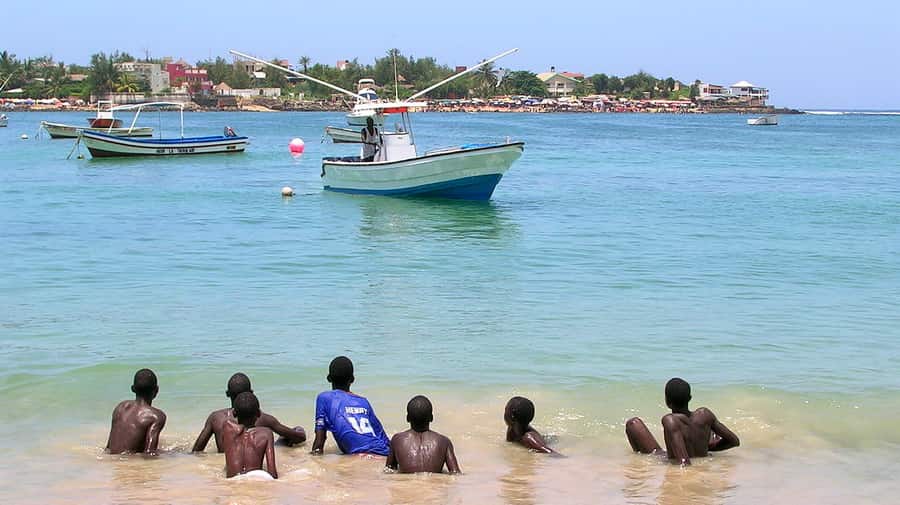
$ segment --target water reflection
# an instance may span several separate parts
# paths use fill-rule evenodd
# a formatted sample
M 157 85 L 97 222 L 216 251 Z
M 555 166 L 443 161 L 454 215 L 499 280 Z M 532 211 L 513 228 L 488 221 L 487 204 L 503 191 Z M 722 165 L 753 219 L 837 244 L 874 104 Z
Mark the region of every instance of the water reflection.
M 447 238 L 471 240 L 494 240 L 514 237 L 517 233 L 517 226 L 508 217 L 504 208 L 493 202 L 480 202 L 418 198 L 350 197 L 340 194 L 340 198 L 354 198 L 358 199 L 362 214 L 359 233 L 366 238 L 389 238 L 411 236 L 422 238 Z
M 708 458 L 695 460 L 693 466 L 683 468 L 669 463 L 662 459 L 651 456 L 633 455 L 624 466 L 625 484 L 622 491 L 627 503 L 636 504 L 656 503 L 662 505 L 678 505 L 688 503 L 695 505 L 720 505 L 729 499 L 735 486 L 732 481 L 735 464 L 728 458 Z
M 509 457 L 509 471 L 500 478 L 500 494 L 505 504 L 510 505 L 533 505 L 537 503 L 535 483 L 538 473 L 536 468 L 538 464 L 534 454 L 516 451 L 520 453 Z

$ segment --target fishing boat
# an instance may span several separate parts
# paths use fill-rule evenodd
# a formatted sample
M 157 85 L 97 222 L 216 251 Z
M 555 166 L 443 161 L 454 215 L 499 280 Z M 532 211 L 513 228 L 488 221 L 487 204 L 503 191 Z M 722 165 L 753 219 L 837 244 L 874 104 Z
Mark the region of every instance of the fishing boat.
M 365 160 L 362 155 L 356 156 L 323 158 L 321 176 L 325 190 L 353 194 L 397 196 L 422 196 L 474 200 L 489 200 L 502 177 L 524 151 L 524 142 L 468 144 L 431 150 L 419 155 L 416 145 L 409 115 L 411 111 L 424 109 L 428 103 L 414 100 L 467 73 L 518 50 L 512 49 L 469 68 L 413 95 L 405 101 L 382 102 L 361 101 L 359 94 L 249 55 L 232 50 L 232 54 L 293 74 L 357 98 L 354 112 L 367 113 L 375 117 L 398 113 L 402 121 L 394 132 L 380 131 L 380 142 L 373 159 Z M 363 143 L 361 131 L 343 128 L 327 127 L 326 132 L 338 143 Z
M 225 135 L 197 137 L 184 137 L 184 103 L 153 102 L 119 107 L 119 110 L 135 109 L 134 123 L 144 109 L 179 108 L 181 121 L 181 136 L 177 138 L 162 138 L 148 139 L 121 137 L 87 129 L 81 132 L 78 141 L 84 143 L 93 158 L 135 156 L 160 156 L 243 152 L 249 142 L 247 136 L 237 136 L 230 127 L 225 127 Z
M 381 133 L 381 143 L 373 161 L 364 161 L 361 156 L 323 158 L 321 176 L 325 190 L 354 194 L 398 196 L 425 196 L 471 200 L 489 200 L 496 186 L 509 168 L 523 154 L 524 142 L 509 142 L 497 144 L 469 144 L 432 150 L 420 155 L 417 151 L 409 117 L 409 109 L 425 106 L 425 102 L 385 102 L 366 105 L 377 112 L 400 114 L 403 126 L 394 132 Z
M 0 127 L 7 127 L 8 125 L 8 117 L 4 114 L 0 114 Z
M 88 126 L 84 127 L 46 121 L 41 121 L 41 126 L 53 139 L 68 138 L 77 138 L 82 131 L 100 132 L 109 135 L 127 137 L 148 137 L 153 135 L 153 127 L 137 127 L 133 121 L 130 127 L 123 127 L 123 121 L 115 117 L 114 113 L 119 110 L 128 110 L 131 106 L 123 106 L 113 107 L 109 101 L 98 101 L 98 108 L 96 116 L 92 118 L 87 118 Z M 104 109 L 105 104 L 108 108 Z
M 747 125 L 759 126 L 766 125 L 773 126 L 778 124 L 778 116 L 773 114 L 766 115 L 756 118 L 752 118 L 747 120 Z
M 360 108 L 360 105 L 379 101 L 379 97 L 374 89 L 375 85 L 374 79 L 368 78 L 363 78 L 358 81 L 357 86 L 357 92 L 358 98 L 351 112 L 346 115 L 347 123 L 352 128 L 356 128 L 357 133 L 363 127 L 367 126 L 367 119 L 371 117 L 376 127 L 380 129 L 383 128 L 385 118 L 384 115 L 377 115 L 371 110 Z

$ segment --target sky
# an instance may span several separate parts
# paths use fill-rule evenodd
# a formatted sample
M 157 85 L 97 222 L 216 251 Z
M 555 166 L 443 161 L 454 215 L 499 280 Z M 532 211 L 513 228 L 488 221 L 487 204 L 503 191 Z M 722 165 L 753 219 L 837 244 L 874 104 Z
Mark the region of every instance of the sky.
M 393 46 L 414 57 L 432 56 L 447 66 L 470 65 L 515 46 L 521 51 L 498 62 L 499 67 L 540 72 L 555 66 L 556 70 L 624 76 L 642 70 L 661 78 L 672 77 L 688 83 L 696 79 L 726 86 L 743 79 L 769 88 L 773 105 L 804 108 L 900 110 L 900 3 L 893 0 L 817 1 L 796 0 L 733 2 L 696 1 L 692 2 L 572 0 L 567 2 L 484 0 L 361 2 L 313 2 L 270 0 L 258 3 L 233 0 L 202 2 L 153 0 L 135 3 L 101 0 L 81 0 L 75 3 L 50 0 L 37 9 L 29 2 L 8 2 L 3 8 L 0 47 L 22 58 L 51 55 L 57 61 L 86 64 L 93 53 L 120 50 L 142 58 L 148 51 L 151 57 L 170 56 L 192 62 L 216 56 L 229 57 L 229 48 L 268 59 L 285 58 L 294 63 L 303 55 L 333 66 L 338 60 L 358 58 L 361 63 L 371 63 Z

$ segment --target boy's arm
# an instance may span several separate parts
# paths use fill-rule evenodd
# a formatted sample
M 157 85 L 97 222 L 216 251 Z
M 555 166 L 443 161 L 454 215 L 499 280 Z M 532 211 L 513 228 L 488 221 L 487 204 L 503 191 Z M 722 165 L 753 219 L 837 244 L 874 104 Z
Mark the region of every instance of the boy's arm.
M 548 454 L 558 454 L 553 449 L 548 446 L 540 434 L 535 430 L 531 429 L 520 439 L 520 443 L 526 447 L 535 451 Z
M 663 417 L 662 422 L 667 453 L 667 456 L 670 461 L 677 462 L 682 465 L 691 465 L 691 463 L 685 439 L 678 425 L 678 421 L 670 414 Z
M 722 451 L 740 446 L 740 441 L 737 435 L 735 434 L 717 419 L 713 413 L 707 409 L 705 409 L 711 417 L 712 421 L 711 426 L 711 430 L 716 436 L 710 442 L 708 450 L 711 451 Z
M 273 416 L 269 414 L 263 413 L 255 425 L 270 428 L 276 434 L 285 438 L 289 446 L 305 442 L 307 438 L 305 430 L 301 427 L 291 428 L 282 424 Z
M 327 431 L 324 429 L 315 429 L 315 436 L 311 451 L 311 454 L 317 455 L 321 455 L 323 452 L 325 442 L 327 438 Z
M 266 443 L 266 450 L 265 455 L 268 473 L 274 478 L 277 479 L 278 477 L 275 459 L 274 440 L 274 435 L 270 429 L 267 434 Z
M 148 427 L 145 443 L 145 453 L 153 455 L 157 454 L 160 433 L 164 427 L 166 422 L 166 415 L 160 410 L 154 418 L 152 424 Z
M 111 446 L 112 439 L 113 433 L 113 428 L 115 425 L 119 408 L 118 404 L 114 409 L 111 417 L 111 421 L 110 430 L 107 443 L 106 445 L 106 449 L 109 450 Z
M 393 437 L 389 446 L 389 452 L 385 464 L 385 468 L 390 468 L 394 470 L 398 470 L 398 462 L 394 453 L 393 447 L 394 443 Z
M 192 452 L 203 452 L 213 434 L 212 413 L 207 419 L 205 424 L 201 432 L 193 445 Z
M 445 463 L 447 467 L 448 473 L 454 474 L 457 473 L 462 473 L 457 460 L 452 442 L 448 438 L 448 440 L 447 450 L 445 458 Z

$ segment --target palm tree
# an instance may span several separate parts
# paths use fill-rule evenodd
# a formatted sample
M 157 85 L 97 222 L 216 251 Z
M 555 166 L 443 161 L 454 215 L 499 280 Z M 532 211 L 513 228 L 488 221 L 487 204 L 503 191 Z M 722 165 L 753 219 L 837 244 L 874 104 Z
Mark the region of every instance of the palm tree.
M 115 91 L 125 93 L 132 93 L 137 92 L 140 88 L 139 84 L 132 80 L 128 73 L 121 73 L 117 79 L 115 87 Z
M 494 68 L 493 63 L 488 63 L 479 68 L 475 75 L 475 79 L 479 84 L 479 91 L 483 98 L 489 98 L 492 94 L 492 90 L 498 83 L 498 78 L 497 73 Z
M 65 66 L 62 62 L 52 67 L 47 67 L 44 71 L 45 87 L 45 91 L 49 97 L 61 97 L 65 85 L 69 83 L 70 80 L 67 74 Z
M 112 59 L 102 52 L 91 56 L 90 79 L 90 90 L 94 93 L 100 93 L 109 92 L 115 90 L 120 74 Z
M 299 62 L 303 69 L 303 73 L 307 73 L 309 64 L 311 63 L 311 61 L 310 57 L 306 56 L 302 56 L 299 58 Z

